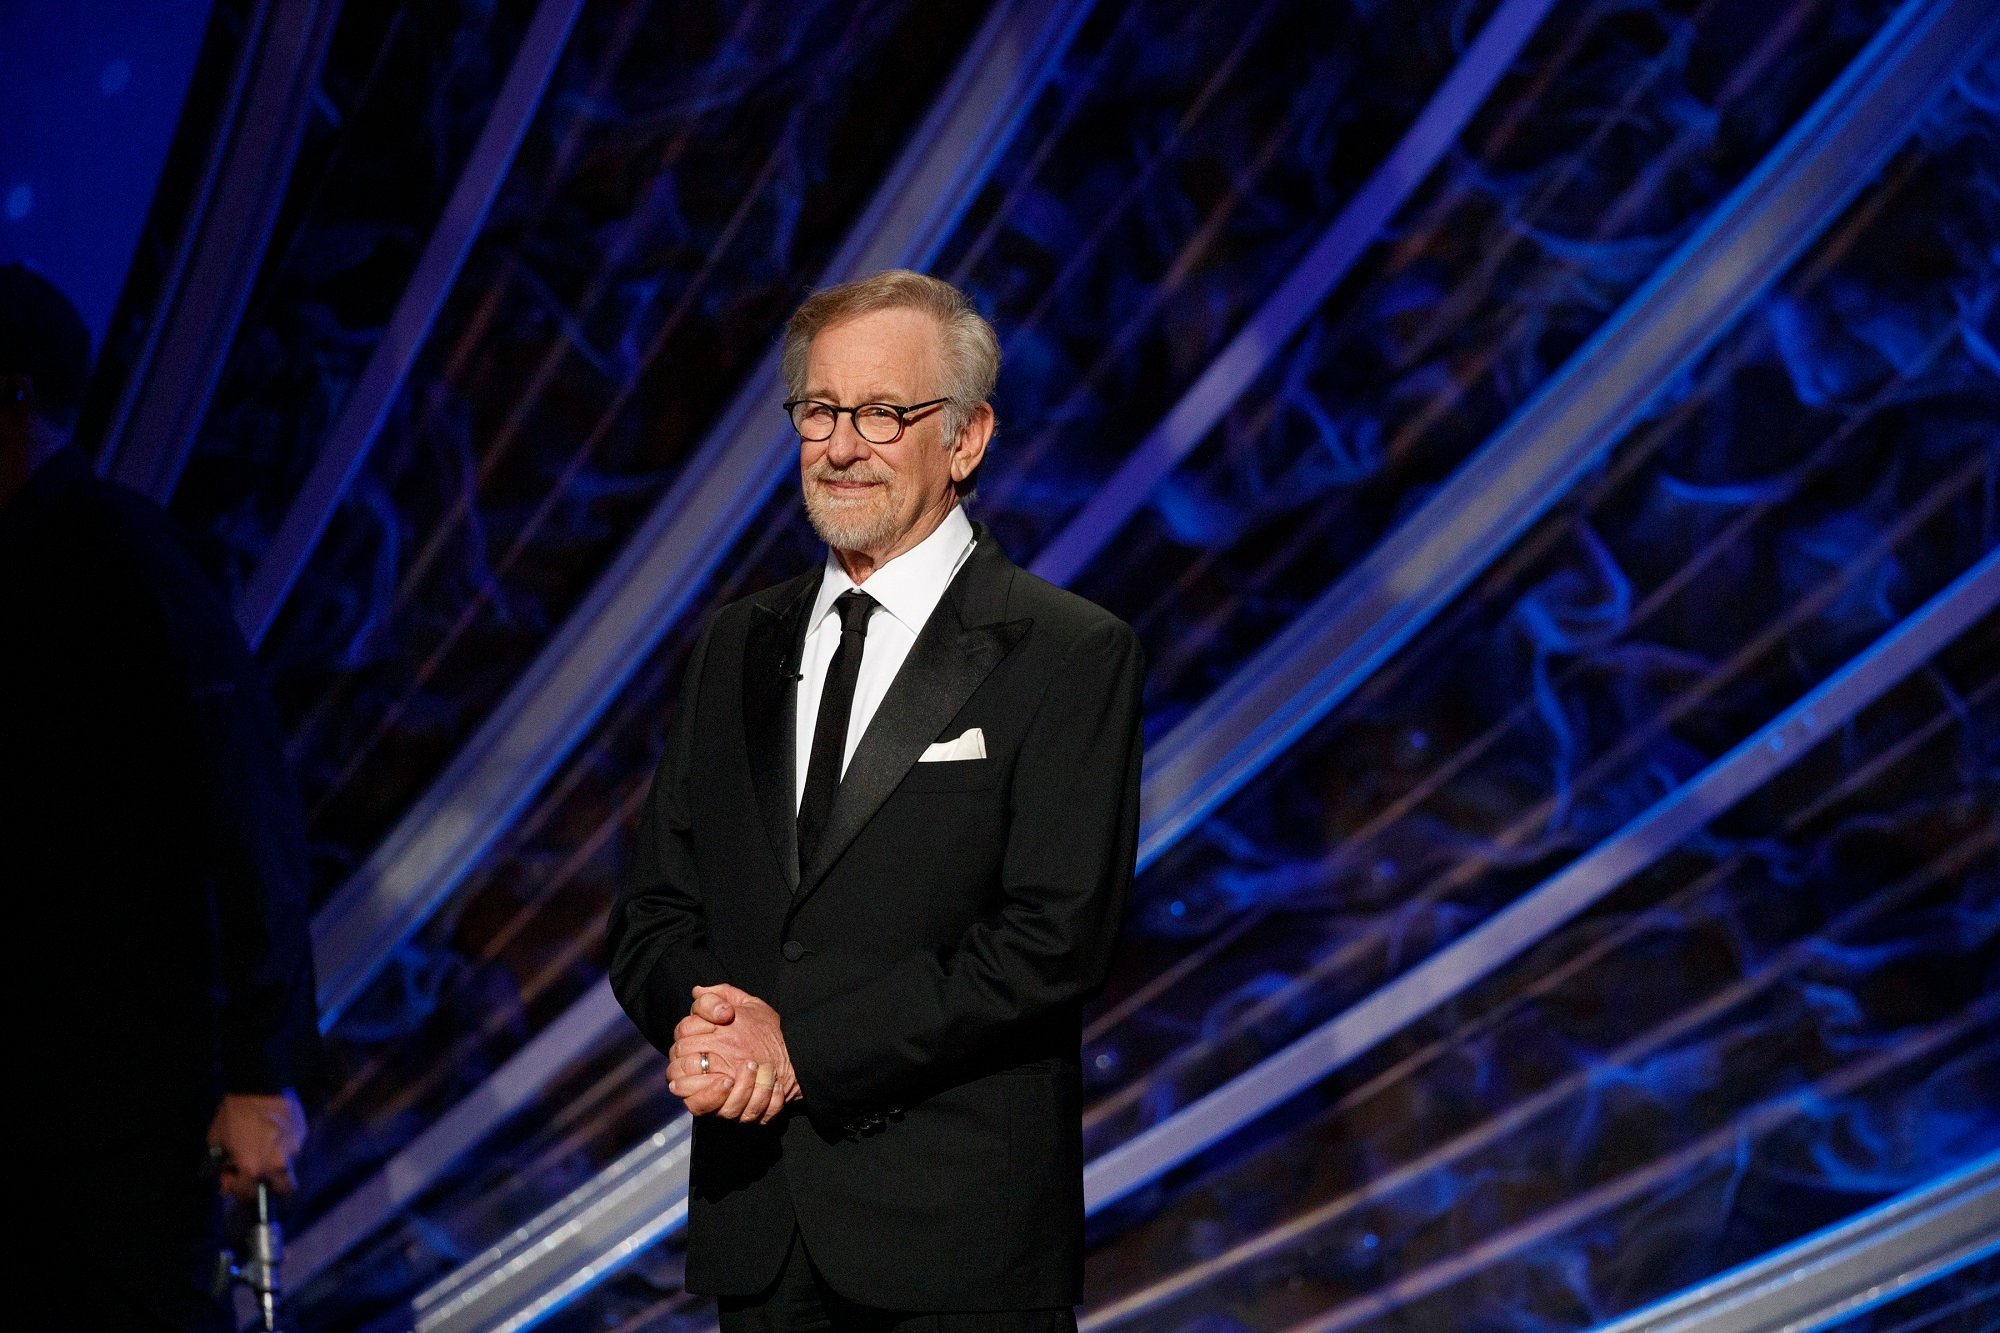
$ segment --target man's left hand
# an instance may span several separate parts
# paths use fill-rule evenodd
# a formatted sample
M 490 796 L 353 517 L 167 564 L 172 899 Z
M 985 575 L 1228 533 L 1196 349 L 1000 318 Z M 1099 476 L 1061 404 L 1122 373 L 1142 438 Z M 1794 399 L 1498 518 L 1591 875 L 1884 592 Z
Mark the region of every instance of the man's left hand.
M 219 1151 L 220 1189 L 226 1195 L 247 1199 L 254 1197 L 260 1180 L 282 1195 L 295 1189 L 293 1162 L 301 1150 L 307 1131 L 305 1114 L 296 1093 L 289 1089 L 277 1094 L 225 1094 L 208 1129 L 207 1142 Z

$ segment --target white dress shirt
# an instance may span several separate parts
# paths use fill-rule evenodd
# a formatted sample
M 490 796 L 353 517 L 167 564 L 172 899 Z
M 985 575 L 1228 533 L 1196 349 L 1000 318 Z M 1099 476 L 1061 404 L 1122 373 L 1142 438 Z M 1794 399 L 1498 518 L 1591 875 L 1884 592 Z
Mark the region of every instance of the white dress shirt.
M 821 696 L 828 671 L 841 636 L 841 621 L 833 606 L 839 595 L 858 586 L 880 604 L 867 623 L 865 645 L 842 757 L 842 774 L 924 625 L 975 545 L 975 533 L 962 507 L 955 506 L 937 528 L 919 544 L 872 571 L 864 585 L 855 585 L 831 550 L 811 614 L 796 693 L 795 810 L 802 804 Z

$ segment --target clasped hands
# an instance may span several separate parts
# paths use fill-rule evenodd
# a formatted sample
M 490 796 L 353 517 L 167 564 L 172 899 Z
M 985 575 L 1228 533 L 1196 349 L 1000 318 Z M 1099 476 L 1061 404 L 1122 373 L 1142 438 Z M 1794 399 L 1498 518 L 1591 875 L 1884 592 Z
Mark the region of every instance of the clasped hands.
M 801 1096 L 775 1010 L 765 1002 L 732 985 L 694 986 L 691 1013 L 677 1024 L 667 1069 L 668 1090 L 683 1101 L 692 1116 L 713 1115 L 747 1124 L 770 1123 L 786 1103 Z

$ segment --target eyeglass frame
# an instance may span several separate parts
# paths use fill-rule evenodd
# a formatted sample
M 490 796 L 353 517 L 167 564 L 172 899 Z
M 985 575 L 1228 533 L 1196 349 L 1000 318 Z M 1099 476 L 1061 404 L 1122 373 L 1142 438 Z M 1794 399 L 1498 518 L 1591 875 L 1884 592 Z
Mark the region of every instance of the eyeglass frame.
M 780 406 L 803 442 L 819 443 L 831 440 L 837 431 L 839 415 L 848 414 L 857 436 L 870 445 L 885 446 L 897 443 L 908 430 L 910 414 L 955 401 L 948 395 L 914 404 L 903 406 L 887 402 L 873 401 L 845 407 L 822 400 L 805 397 L 788 400 Z M 895 414 L 898 425 L 896 433 L 886 440 L 873 440 L 860 430 L 857 412 L 870 407 L 886 408 Z M 806 402 L 829 409 L 833 415 L 833 424 L 824 437 L 809 437 L 799 430 L 797 421 L 792 414 L 795 407 Z

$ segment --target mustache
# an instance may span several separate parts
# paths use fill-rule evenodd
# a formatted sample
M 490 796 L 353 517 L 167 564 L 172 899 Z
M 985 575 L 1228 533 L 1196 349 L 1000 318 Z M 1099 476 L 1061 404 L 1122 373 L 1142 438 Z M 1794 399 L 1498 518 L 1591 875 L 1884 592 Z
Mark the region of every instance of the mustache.
M 807 473 L 808 480 L 815 482 L 828 482 L 832 481 L 874 483 L 888 483 L 891 479 L 891 474 L 856 464 L 841 468 L 822 462 L 812 466 Z

